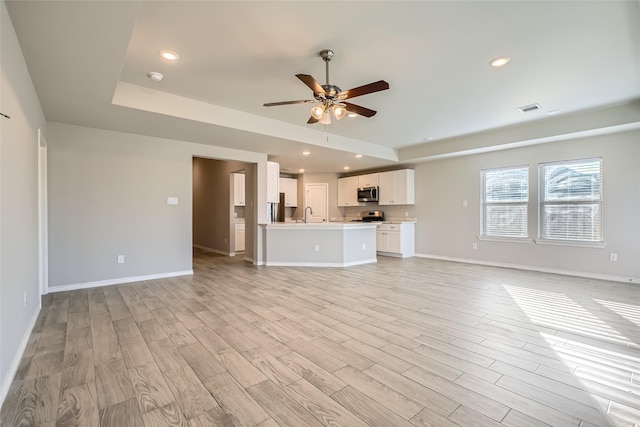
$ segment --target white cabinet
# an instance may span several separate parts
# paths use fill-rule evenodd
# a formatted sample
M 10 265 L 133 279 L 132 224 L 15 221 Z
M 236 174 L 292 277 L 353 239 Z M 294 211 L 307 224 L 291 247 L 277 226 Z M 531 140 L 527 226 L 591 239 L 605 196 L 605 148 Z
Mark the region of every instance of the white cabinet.
M 406 169 L 379 173 L 379 205 L 411 205 L 415 204 L 414 185 L 414 170 Z
M 399 224 L 379 224 L 376 231 L 376 250 L 379 255 L 400 257 L 402 258 L 415 256 L 415 223 L 401 223 Z
M 297 179 L 289 178 L 280 178 L 279 181 L 280 188 L 280 192 L 285 193 L 285 207 L 297 207 L 298 183 Z
M 245 251 L 245 224 L 243 223 L 236 223 L 235 226 L 235 252 L 240 252 Z
M 379 186 L 379 174 L 377 173 L 372 173 L 374 174 L 359 175 L 358 178 L 358 186 L 361 188 L 371 187 L 375 187 Z
M 275 162 L 267 162 L 267 202 L 272 203 L 279 203 L 279 164 Z
M 357 197 L 357 191 L 359 184 L 359 176 L 355 176 L 351 177 L 342 178 L 338 179 L 338 207 L 355 206 L 364 206 L 364 203 L 358 202 Z
M 233 173 L 234 185 L 234 206 L 245 206 L 245 174 Z

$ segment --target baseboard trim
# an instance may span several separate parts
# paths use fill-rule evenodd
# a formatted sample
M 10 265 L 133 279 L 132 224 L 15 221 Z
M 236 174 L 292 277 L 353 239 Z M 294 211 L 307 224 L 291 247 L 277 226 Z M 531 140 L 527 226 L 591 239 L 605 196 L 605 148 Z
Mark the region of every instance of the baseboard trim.
M 372 259 L 341 263 L 328 263 L 299 262 L 278 262 L 268 261 L 264 264 L 267 266 L 277 266 L 300 267 L 348 267 L 352 266 L 365 264 L 376 263 L 378 259 L 374 258 Z
M 49 286 L 49 293 L 56 292 L 70 291 L 74 290 L 113 285 L 159 279 L 180 276 L 193 275 L 193 270 L 186 270 L 184 271 L 180 271 L 147 275 L 128 277 L 98 281 L 73 284 L 58 286 Z
M 2 380 L 0 387 L 0 406 L 1 408 L 7 395 L 16 373 L 32 332 L 41 310 L 39 306 L 35 311 L 31 319 L 15 355 L 4 378 Z
M 522 265 L 469 259 L 416 253 L 415 257 L 457 262 L 487 266 L 506 268 L 554 274 L 600 280 L 637 284 L 640 284 L 640 278 L 632 278 L 575 271 Z
M 193 247 L 209 252 L 210 252 L 226 256 L 234 256 L 235 254 L 231 252 L 226 252 L 221 250 L 210 248 L 205 246 L 199 245 L 194 244 Z

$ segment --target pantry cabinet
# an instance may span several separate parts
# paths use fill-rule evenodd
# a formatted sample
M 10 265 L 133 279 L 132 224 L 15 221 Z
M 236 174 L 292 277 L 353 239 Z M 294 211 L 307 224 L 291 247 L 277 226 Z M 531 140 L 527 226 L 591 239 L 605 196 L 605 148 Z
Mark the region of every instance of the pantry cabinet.
M 278 163 L 274 162 L 267 162 L 267 203 L 279 203 L 279 180 L 280 168 Z

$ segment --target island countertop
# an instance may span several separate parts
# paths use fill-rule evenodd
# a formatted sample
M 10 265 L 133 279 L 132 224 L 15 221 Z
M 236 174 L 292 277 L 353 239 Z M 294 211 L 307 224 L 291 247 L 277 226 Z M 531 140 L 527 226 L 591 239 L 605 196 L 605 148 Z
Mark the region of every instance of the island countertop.
M 342 229 L 373 228 L 378 224 L 374 222 L 349 222 L 322 222 L 314 223 L 294 222 L 276 223 L 266 224 L 267 229 L 273 228 L 284 229 L 294 229 L 301 228 L 310 229 L 317 228 L 325 230 L 328 229 Z
M 345 267 L 354 265 L 377 262 L 376 253 L 376 223 L 350 222 L 346 223 L 328 222 L 321 223 L 274 223 L 263 225 L 265 231 L 266 245 L 266 266 L 273 266 Z

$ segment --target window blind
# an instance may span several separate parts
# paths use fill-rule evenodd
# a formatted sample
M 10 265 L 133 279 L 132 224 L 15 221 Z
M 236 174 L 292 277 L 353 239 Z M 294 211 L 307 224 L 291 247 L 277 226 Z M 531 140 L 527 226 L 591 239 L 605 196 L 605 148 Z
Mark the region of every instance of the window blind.
M 602 159 L 598 158 L 540 164 L 540 221 L 539 234 L 541 239 L 586 242 L 602 242 Z
M 528 182 L 528 166 L 513 167 L 482 170 L 481 175 L 482 184 L 481 221 L 481 236 L 508 238 L 528 238 L 528 203 L 529 199 Z

